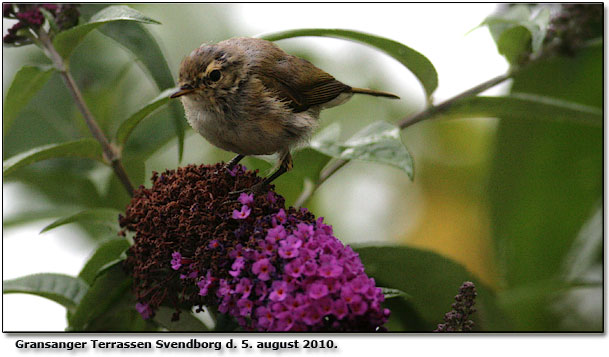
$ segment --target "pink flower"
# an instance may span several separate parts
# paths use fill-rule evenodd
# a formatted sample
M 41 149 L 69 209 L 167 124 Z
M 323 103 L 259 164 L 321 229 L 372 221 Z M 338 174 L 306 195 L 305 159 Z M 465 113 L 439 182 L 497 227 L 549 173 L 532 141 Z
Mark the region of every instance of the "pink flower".
M 179 252 L 175 252 L 173 253 L 172 254 L 172 258 L 171 263 L 170 261 L 173 270 L 179 270 L 182 264 L 182 257 L 180 253 Z
M 235 219 L 245 219 L 250 215 L 251 211 L 251 210 L 247 205 L 243 205 L 240 211 L 234 210 L 233 209 L 232 218 Z
M 266 198 L 267 198 L 267 201 L 272 204 L 276 203 L 277 200 L 276 199 L 275 194 L 271 191 L 269 191 Z
M 256 309 L 256 316 L 258 319 L 258 324 L 261 328 L 266 329 L 270 329 L 274 321 L 274 317 L 271 311 L 267 308 L 263 306 L 262 306 Z
M 284 281 L 275 281 L 273 284 L 273 289 L 269 295 L 269 299 L 277 302 L 285 300 L 288 292 L 288 284 Z
M 275 215 L 274 219 L 276 220 L 277 224 L 283 224 L 287 222 L 287 217 L 284 209 L 280 209 L 278 213 Z
M 221 244 L 217 241 L 219 240 L 213 239 L 215 240 L 210 241 L 208 245 L 208 248 L 211 249 L 215 249 L 221 247 Z
M 319 299 L 327 295 L 329 291 L 327 286 L 321 282 L 315 282 L 309 286 L 307 292 L 308 296 L 312 298 L 313 299 Z
M 311 306 L 307 311 L 304 317 L 304 321 L 307 325 L 312 326 L 310 325 L 315 325 L 320 322 L 323 316 L 323 315 L 319 307 L 315 306 Z
M 264 258 L 259 260 L 252 265 L 252 272 L 257 275 L 259 279 L 265 281 L 270 279 L 270 274 L 274 273 L 275 271 L 275 267 L 271 264 L 269 259 L 268 258 Z
M 265 239 L 266 241 L 271 243 L 275 243 L 280 240 L 285 238 L 287 234 L 284 227 L 280 225 L 279 226 L 272 228 L 268 229 L 267 234 Z
M 252 290 L 252 283 L 250 279 L 246 278 L 241 278 L 239 282 L 236 287 L 235 292 L 242 294 L 241 298 L 247 298 L 250 294 Z
M 244 205 L 253 205 L 254 201 L 254 195 L 252 194 L 248 194 L 244 192 L 242 193 L 241 193 L 238 199 L 239 202 Z
M 151 318 L 153 314 L 153 312 L 149 305 L 144 303 L 140 303 L 138 302 L 135 307 L 138 312 L 139 312 L 143 319 L 146 319 L 144 320 Z
M 240 275 L 241 271 L 245 265 L 245 259 L 242 257 L 237 257 L 231 267 L 232 269 L 229 273 L 230 275 L 234 277 L 238 277 Z
M 335 300 L 333 304 L 333 313 L 339 320 L 343 318 L 347 315 L 349 311 L 347 307 L 347 305 L 344 300 Z
M 298 258 L 293 260 L 285 266 L 285 272 L 290 276 L 296 278 L 300 277 L 302 274 L 304 269 L 304 265 L 302 259 Z
M 343 271 L 343 270 L 342 266 L 338 265 L 330 264 L 325 264 L 318 268 L 317 272 L 319 276 L 327 278 L 335 278 L 341 275 Z
M 242 316 L 249 316 L 251 312 L 254 305 L 253 302 L 245 298 L 241 298 L 237 303 L 237 307 L 239 308 L 239 314 Z

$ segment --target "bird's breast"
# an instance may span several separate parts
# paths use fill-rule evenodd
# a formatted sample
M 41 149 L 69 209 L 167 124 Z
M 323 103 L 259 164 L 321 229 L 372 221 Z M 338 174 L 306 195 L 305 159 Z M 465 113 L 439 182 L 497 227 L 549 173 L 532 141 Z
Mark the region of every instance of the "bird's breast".
M 182 101 L 184 106 L 186 117 L 188 122 L 192 128 L 212 144 L 222 149 L 235 152 L 239 152 L 235 144 L 239 142 L 239 135 L 235 132 L 235 127 L 225 120 L 224 114 L 209 108 L 202 103 L 185 96 Z
M 244 155 L 266 155 L 278 152 L 284 152 L 308 139 L 312 131 L 316 126 L 320 108 L 316 107 L 303 112 L 294 113 L 285 103 L 271 96 L 256 97 L 253 93 L 249 93 L 248 100 L 235 100 L 228 110 L 223 111 L 211 106 L 207 102 L 196 97 L 188 96 L 183 96 L 182 99 L 187 119 L 192 128 L 212 144 L 222 149 Z

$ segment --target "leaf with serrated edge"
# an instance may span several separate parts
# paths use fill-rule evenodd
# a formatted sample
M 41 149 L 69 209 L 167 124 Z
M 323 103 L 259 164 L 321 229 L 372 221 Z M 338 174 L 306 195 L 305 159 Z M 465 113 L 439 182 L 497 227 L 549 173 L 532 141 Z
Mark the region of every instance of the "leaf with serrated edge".
M 99 271 L 109 263 L 114 261 L 119 258 L 124 251 L 129 247 L 129 244 L 125 238 L 113 238 L 101 243 L 90 258 L 87 261 L 79 274 L 79 278 L 83 279 L 87 283 L 92 284 L 96 275 L 97 275 Z
M 70 311 L 74 311 L 87 292 L 89 287 L 84 281 L 79 278 L 61 274 L 47 273 L 30 275 L 15 279 L 3 281 L 3 294 L 14 293 L 24 293 L 43 297 L 56 302 L 67 308 Z
M 120 264 L 116 264 L 104 270 L 96 277 L 94 282 L 89 289 L 74 312 L 69 318 L 69 326 L 70 330 L 77 331 L 85 330 L 90 322 L 112 307 L 115 302 L 121 299 L 124 293 L 131 285 L 131 279 L 125 273 Z
M 85 210 L 69 216 L 61 218 L 44 227 L 40 233 L 44 233 L 56 228 L 67 224 L 86 221 L 87 222 L 111 222 L 115 223 L 118 229 L 118 222 L 117 217 L 120 212 L 117 210 L 109 208 L 97 208 L 93 209 Z
M 80 25 L 59 33 L 53 41 L 54 46 L 61 57 L 68 58 L 73 51 L 84 38 L 89 33 L 98 27 L 106 23 L 114 21 L 134 21 L 149 24 L 159 24 L 159 22 L 146 16 L 135 10 L 127 6 L 118 5 L 116 6 L 110 6 L 101 10 L 97 14 L 93 15 L 87 23 Z
M 603 123 L 603 112 L 597 108 L 554 98 L 521 93 L 508 96 L 493 97 L 478 96 L 464 99 L 454 103 L 446 109 L 434 114 L 432 118 L 443 119 L 455 119 L 489 117 L 494 117 L 506 119 L 535 120 L 562 121 L 582 124 L 588 126 L 601 127 Z
M 378 121 L 366 127 L 357 133 L 343 144 L 337 143 L 331 138 L 336 137 L 336 133 L 329 133 L 329 131 L 336 131 L 335 127 L 323 132 L 321 137 L 317 136 L 310 143 L 311 148 L 333 157 L 341 159 L 351 159 L 383 163 L 399 168 L 408 174 L 412 180 L 414 176 L 414 164 L 411 156 L 401 140 L 399 128 L 394 125 L 384 121 Z
M 31 99 L 44 85 L 48 80 L 53 72 L 53 69 L 49 67 L 23 66 L 16 74 L 9 88 L 3 103 L 3 129 L 5 134 L 7 132 L 15 118 Z
M 169 96 L 176 92 L 177 88 L 171 88 L 164 91 L 138 111 L 132 115 L 122 123 L 117 131 L 116 137 L 116 141 L 119 145 L 123 146 L 136 126 L 145 118 L 154 111 L 165 104 L 170 100 Z
M 171 71 L 161 49 L 154 36 L 142 24 L 134 22 L 112 22 L 100 28 L 100 32 L 116 41 L 129 51 L 137 58 L 136 62 L 144 71 L 156 83 L 158 90 L 163 90 L 174 86 L 175 82 Z M 182 160 L 184 141 L 184 113 L 181 105 L 178 100 L 169 104 L 168 109 L 174 125 L 175 131 L 178 141 L 178 159 Z
M 96 140 L 88 138 L 56 144 L 52 144 L 38 147 L 12 157 L 3 162 L 3 175 L 7 175 L 19 168 L 41 161 L 54 158 L 75 157 L 87 158 L 96 160 L 103 162 L 101 145 Z

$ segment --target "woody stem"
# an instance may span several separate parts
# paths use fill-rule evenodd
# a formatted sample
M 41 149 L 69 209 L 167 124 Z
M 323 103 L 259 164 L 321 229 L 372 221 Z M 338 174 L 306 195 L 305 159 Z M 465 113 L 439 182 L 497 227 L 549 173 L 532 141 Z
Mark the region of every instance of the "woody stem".
M 130 196 L 133 196 L 134 188 L 121 162 L 120 152 L 110 143 L 95 119 L 85 102 L 81 92 L 69 71 L 62 57 L 59 55 L 47 33 L 41 29 L 38 34 L 43 47 L 48 57 L 50 58 L 62 77 L 84 119 L 87 126 L 95 139 L 100 143 L 103 152 L 104 158 L 110 165 Z

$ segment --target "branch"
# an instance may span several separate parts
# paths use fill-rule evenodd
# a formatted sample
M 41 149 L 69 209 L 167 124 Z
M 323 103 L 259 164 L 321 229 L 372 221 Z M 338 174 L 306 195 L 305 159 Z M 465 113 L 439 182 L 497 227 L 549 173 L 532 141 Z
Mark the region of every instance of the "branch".
M 115 173 L 131 197 L 133 195 L 134 188 L 121 162 L 119 153 L 108 140 L 96 121 L 93 115 L 88 108 L 78 87 L 67 68 L 63 59 L 57 52 L 51 40 L 48 35 L 44 30 L 39 30 L 39 38 L 46 53 L 60 73 L 87 125 L 94 138 L 100 143 L 103 151 L 104 157 L 110 164 Z
M 458 101 L 481 93 L 511 78 L 516 73 L 512 71 L 493 78 L 467 90 L 435 106 L 431 106 L 421 112 L 402 119 L 396 124 L 400 129 L 404 129 L 421 121 L 432 118 L 448 108 L 453 104 Z M 297 207 L 305 203 L 320 186 L 330 177 L 336 172 L 346 165 L 351 160 L 337 159 L 332 164 L 322 171 L 318 180 L 311 189 L 304 190 L 293 205 Z

